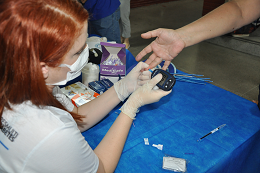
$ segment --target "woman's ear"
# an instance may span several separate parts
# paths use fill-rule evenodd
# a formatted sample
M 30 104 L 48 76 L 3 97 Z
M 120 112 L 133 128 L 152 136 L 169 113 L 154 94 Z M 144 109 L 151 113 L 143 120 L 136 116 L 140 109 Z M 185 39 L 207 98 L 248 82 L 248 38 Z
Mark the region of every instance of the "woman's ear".
M 47 79 L 49 74 L 49 69 L 47 65 L 45 64 L 47 63 L 41 62 L 40 63 L 41 67 L 44 78 L 45 79 Z

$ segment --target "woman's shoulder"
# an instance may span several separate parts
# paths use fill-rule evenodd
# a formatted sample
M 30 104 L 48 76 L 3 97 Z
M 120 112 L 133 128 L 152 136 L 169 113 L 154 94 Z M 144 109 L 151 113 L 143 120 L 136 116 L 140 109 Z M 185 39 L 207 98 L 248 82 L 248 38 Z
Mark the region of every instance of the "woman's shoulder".
M 83 136 L 80 136 L 80 132 L 76 124 L 71 115 L 67 112 L 63 110 L 54 107 L 48 106 L 42 107 L 38 107 L 34 105 L 30 102 L 25 102 L 18 105 L 11 105 L 12 110 L 5 109 L 1 120 L 3 127 L 0 131 L 0 138 L 5 148 L 3 147 L 0 148 L 0 159 L 4 160 L 4 162 L 0 163 L 0 167 L 2 167 L 6 170 L 18 170 L 9 172 L 19 172 L 24 167 L 25 163 L 28 164 L 34 162 L 36 156 L 42 158 L 51 149 L 59 147 L 64 144 L 64 140 L 69 140 L 72 134 L 77 135 L 76 139 L 80 140 Z M 16 162 L 15 167 L 10 162 L 10 160 Z M 31 158 L 30 162 L 27 161 Z
M 39 107 L 34 105 L 29 101 L 27 101 L 23 103 L 18 105 L 11 105 L 12 110 L 9 110 L 5 109 L 3 113 L 3 118 L 10 123 L 19 125 L 21 123 L 24 125 L 35 126 L 35 125 L 39 127 L 43 125 L 46 127 L 47 126 L 51 129 L 66 126 L 72 125 L 76 125 L 77 127 L 76 123 L 71 115 L 66 111 L 50 106 Z
M 69 113 L 63 110 L 54 107 L 48 106 L 42 107 L 38 107 L 34 105 L 30 102 L 25 102 L 18 105 L 11 105 L 12 110 L 5 109 L 2 116 L 1 120 L 3 127 L 1 130 L 5 135 L 6 137 L 10 138 L 11 131 L 16 132 L 15 141 L 18 143 L 22 143 L 22 141 L 27 141 L 33 139 L 31 142 L 35 145 L 50 135 L 54 133 L 62 133 L 64 129 L 70 129 L 78 132 L 78 128 L 76 123 L 72 117 Z

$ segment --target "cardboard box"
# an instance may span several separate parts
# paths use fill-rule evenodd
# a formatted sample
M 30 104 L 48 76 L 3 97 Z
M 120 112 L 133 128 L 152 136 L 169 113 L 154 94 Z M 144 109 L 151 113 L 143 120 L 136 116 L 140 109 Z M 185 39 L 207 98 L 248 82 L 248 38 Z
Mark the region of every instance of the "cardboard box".
M 114 83 L 118 81 L 120 75 L 121 78 L 125 77 L 126 73 L 126 52 L 125 45 L 123 44 L 119 44 L 102 42 L 99 44 L 101 44 L 102 52 L 103 52 L 100 65 L 100 80 L 104 79 L 108 79 Z
M 77 82 L 75 83 L 65 87 L 61 88 L 61 90 L 67 97 L 71 99 L 72 103 L 77 107 L 81 106 L 86 103 L 94 99 L 99 96 L 99 94 L 95 92 L 91 89 L 85 85 L 80 82 Z

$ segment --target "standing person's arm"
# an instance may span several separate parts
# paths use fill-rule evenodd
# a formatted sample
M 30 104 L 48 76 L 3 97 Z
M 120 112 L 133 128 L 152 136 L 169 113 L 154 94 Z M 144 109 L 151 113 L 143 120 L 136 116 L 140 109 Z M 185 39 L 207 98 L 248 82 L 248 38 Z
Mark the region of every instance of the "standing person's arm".
M 155 30 L 142 34 L 142 38 L 148 39 L 153 37 L 157 37 L 152 43 L 145 48 L 137 55 L 136 60 L 138 61 L 142 59 L 147 53 L 154 52 L 145 63 L 150 64 L 149 68 L 152 68 L 159 64 L 163 59 L 166 61 L 163 69 L 167 69 L 168 66 L 173 58 L 177 56 L 182 50 L 184 48 L 214 37 L 222 35 L 235 30 L 257 19 L 260 15 L 260 0 L 234 0 L 224 4 L 211 12 L 190 24 L 176 30 L 166 29 L 159 29 Z
M 177 30 L 176 30 L 181 37 L 185 43 L 185 47 L 192 45 L 207 39 L 222 35 L 235 30 L 257 19 L 260 15 L 260 0 L 234 0 L 224 4 L 196 21 Z

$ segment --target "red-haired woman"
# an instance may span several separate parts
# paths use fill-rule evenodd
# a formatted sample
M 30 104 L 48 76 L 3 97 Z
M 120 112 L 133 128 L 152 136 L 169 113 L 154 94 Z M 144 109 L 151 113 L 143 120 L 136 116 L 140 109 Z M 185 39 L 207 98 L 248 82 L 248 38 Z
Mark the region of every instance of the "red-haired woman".
M 56 85 L 61 85 L 78 76 L 83 66 L 88 62 L 88 46 L 86 45 L 88 12 L 75 0 L 1 0 L 0 5 L 0 102 L 1 129 L 0 134 L 0 172 L 41 172 L 45 173 L 58 172 L 66 173 L 79 172 L 113 172 L 118 162 L 129 130 L 138 108 L 143 105 L 157 101 L 170 92 L 152 89 L 162 76 L 158 75 L 150 81 L 147 72 L 140 72 L 149 65 L 140 62 L 125 78 L 114 84 L 114 86 L 97 98 L 81 107 L 75 108 L 71 103 L 60 91 Z M 122 111 L 102 141 L 93 151 L 80 133 L 97 123 L 121 101 L 131 95 L 122 107 Z

